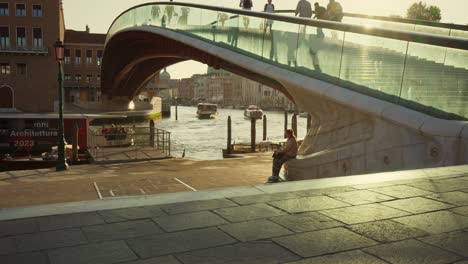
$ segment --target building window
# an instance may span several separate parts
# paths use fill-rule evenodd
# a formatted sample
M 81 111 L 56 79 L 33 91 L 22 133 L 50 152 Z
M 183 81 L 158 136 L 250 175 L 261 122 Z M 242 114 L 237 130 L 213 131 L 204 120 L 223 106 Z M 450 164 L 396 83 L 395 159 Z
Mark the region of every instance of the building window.
M 71 80 L 71 75 L 69 74 L 65 74 L 64 76 L 64 80 L 67 81 Z
M 75 50 L 75 63 L 76 65 L 80 65 L 81 63 L 81 51 L 82 50 L 79 49 Z
M 25 4 L 16 4 L 16 16 L 26 16 L 26 11 Z
M 100 66 L 101 66 L 102 62 L 102 58 L 103 52 L 102 50 L 98 50 L 97 53 L 97 65 Z
M 92 81 L 92 75 L 87 75 L 86 78 L 86 82 L 89 83 Z
M 17 49 L 26 49 L 26 29 L 23 27 L 18 27 L 17 30 L 17 42 L 16 40 Z
M 92 64 L 92 50 L 87 50 L 86 53 L 86 63 L 88 64 Z
M 7 75 L 11 74 L 11 69 L 10 64 L 6 63 L 1 63 L 0 66 L 0 74 L 3 75 Z
M 42 9 L 41 5 L 37 4 L 34 4 L 32 8 L 33 12 L 32 10 L 32 16 L 35 17 L 42 17 Z
M 76 82 L 77 81 L 81 81 L 81 74 L 76 74 L 75 77 Z
M 98 82 L 101 81 L 101 75 L 97 75 L 96 78 L 96 79 Z
M 42 29 L 40 28 L 33 28 L 33 49 L 38 50 L 43 48 L 43 42 L 42 33 Z
M 9 8 L 8 3 L 0 3 L 0 15 L 5 15 L 5 16 L 9 15 Z
M 10 47 L 9 32 L 9 28 L 7 27 L 0 27 L 0 49 L 9 49 Z
M 65 64 L 70 64 L 71 62 L 71 56 L 70 58 L 71 54 L 70 49 L 65 49 L 64 54 L 64 58 Z
M 18 63 L 17 66 L 17 75 L 23 76 L 27 74 L 27 68 L 26 64 L 22 63 Z

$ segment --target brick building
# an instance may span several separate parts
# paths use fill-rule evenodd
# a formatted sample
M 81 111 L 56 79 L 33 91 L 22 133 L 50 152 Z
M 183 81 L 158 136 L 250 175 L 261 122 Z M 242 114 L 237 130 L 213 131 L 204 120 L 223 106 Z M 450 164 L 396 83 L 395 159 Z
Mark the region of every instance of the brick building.
M 85 31 L 66 30 L 65 35 L 64 87 L 65 95 L 65 100 L 72 103 L 100 101 L 100 79 L 102 59 L 106 34 L 100 34 L 90 33 L 88 26 Z
M 57 66 L 55 58 L 53 45 L 58 38 L 63 41 L 65 28 L 62 4 L 61 0 L 14 1 L 0 0 L 0 112 L 54 112 L 54 101 L 58 99 Z

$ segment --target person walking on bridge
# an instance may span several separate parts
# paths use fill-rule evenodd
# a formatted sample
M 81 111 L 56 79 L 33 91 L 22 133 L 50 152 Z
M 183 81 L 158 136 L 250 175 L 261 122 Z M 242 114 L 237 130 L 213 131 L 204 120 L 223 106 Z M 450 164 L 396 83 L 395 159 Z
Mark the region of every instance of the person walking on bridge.
M 274 13 L 275 11 L 275 7 L 273 3 L 272 5 L 272 0 L 268 0 L 264 7 L 264 12 L 270 13 Z M 265 22 L 265 27 L 264 31 L 265 33 L 268 28 L 271 35 L 271 33 L 273 21 L 272 19 L 267 19 Z
M 300 0 L 297 5 L 295 13 L 295 16 L 299 15 L 299 17 L 304 18 L 311 18 L 313 13 L 311 5 L 309 1 L 305 0 Z M 301 24 L 299 32 L 301 32 L 304 34 L 305 34 L 306 26 Z
M 251 10 L 253 6 L 253 4 L 252 0 L 240 0 L 240 2 L 239 6 L 244 10 Z M 247 29 L 249 25 L 250 21 L 248 16 L 243 16 L 243 23 L 245 28 Z
M 288 129 L 285 133 L 287 138 L 285 145 L 281 150 L 275 152 L 273 155 L 272 176 L 268 178 L 268 183 L 274 183 L 279 181 L 279 173 L 283 164 L 288 160 L 295 159 L 297 154 L 298 146 L 294 132 L 292 129 Z
M 315 14 L 314 18 L 318 19 L 323 20 L 327 19 L 327 10 L 317 2 L 316 1 L 314 5 L 315 9 Z M 324 34 L 322 29 L 321 27 L 317 27 L 317 37 L 322 39 L 324 38 Z
M 341 4 L 337 2 L 334 0 L 329 0 L 329 4 L 327 6 L 327 13 L 328 19 L 332 21 L 341 22 L 343 18 L 343 10 Z

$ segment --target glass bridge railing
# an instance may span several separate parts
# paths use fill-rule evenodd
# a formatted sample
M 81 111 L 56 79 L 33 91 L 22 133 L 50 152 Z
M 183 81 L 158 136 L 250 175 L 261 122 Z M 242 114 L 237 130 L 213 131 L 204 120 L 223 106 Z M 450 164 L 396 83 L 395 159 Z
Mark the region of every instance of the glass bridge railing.
M 108 32 L 107 41 L 116 33 L 123 29 L 138 26 L 153 26 L 175 31 L 289 70 L 298 73 L 396 104 L 443 119 L 458 120 L 468 120 L 468 41 L 464 39 L 390 30 L 331 22 L 320 22 L 278 15 L 181 3 L 153 3 L 135 7 L 125 12 L 114 21 Z
M 368 27 L 376 27 L 396 30 L 400 30 L 424 33 L 464 38 L 468 38 L 468 25 L 463 25 L 419 20 L 409 19 L 397 17 L 390 17 L 366 15 L 350 13 L 345 13 L 342 22 L 344 23 L 360 25 Z M 277 10 L 275 13 L 294 16 L 296 10 Z

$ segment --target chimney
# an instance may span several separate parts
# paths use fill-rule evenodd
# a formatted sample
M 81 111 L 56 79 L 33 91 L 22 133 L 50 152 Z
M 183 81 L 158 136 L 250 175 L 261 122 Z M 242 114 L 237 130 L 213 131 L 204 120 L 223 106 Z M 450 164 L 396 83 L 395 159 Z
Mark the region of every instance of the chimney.
M 86 25 L 86 33 L 90 33 L 90 29 L 88 25 Z

